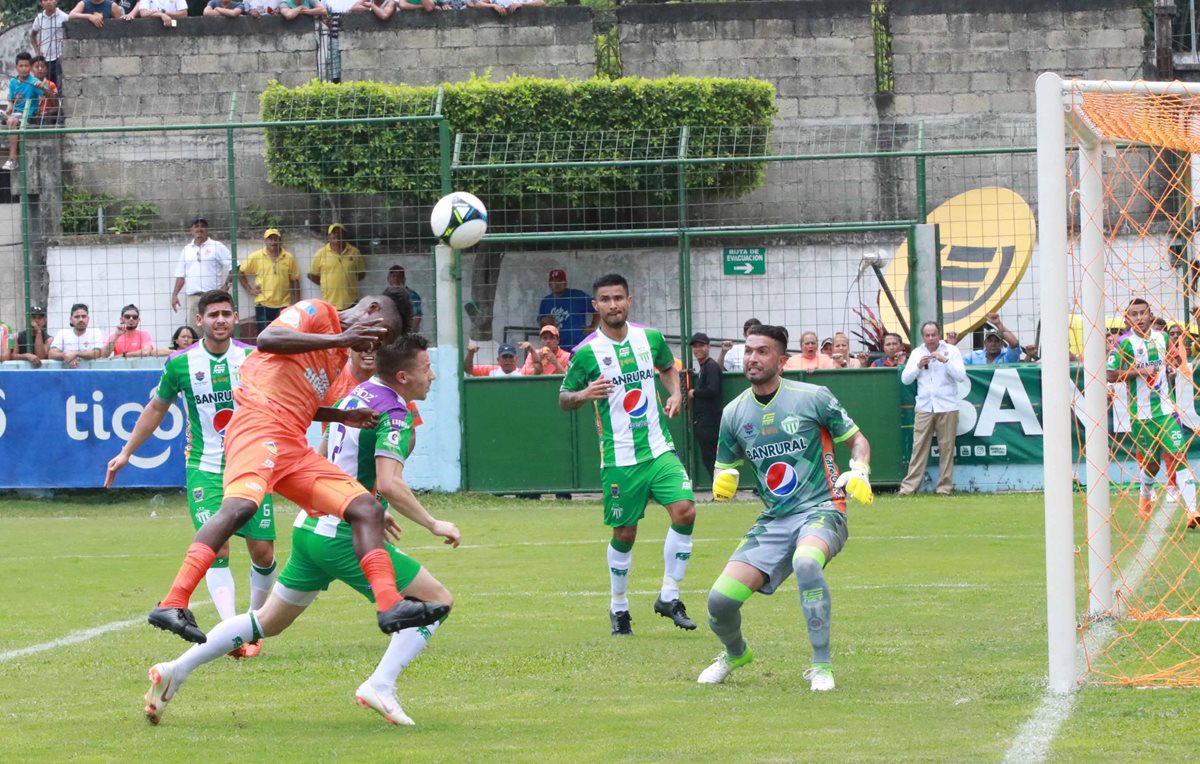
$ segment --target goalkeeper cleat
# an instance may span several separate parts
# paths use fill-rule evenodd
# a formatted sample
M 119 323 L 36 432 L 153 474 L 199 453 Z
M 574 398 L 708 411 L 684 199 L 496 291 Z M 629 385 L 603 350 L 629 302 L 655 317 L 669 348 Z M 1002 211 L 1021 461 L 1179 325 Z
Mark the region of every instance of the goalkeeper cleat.
M 399 601 L 388 610 L 377 613 L 379 628 L 385 633 L 393 633 L 408 628 L 427 626 L 437 622 L 449 613 L 451 606 L 441 603 L 428 603 L 421 600 L 409 597 Z
M 804 678 L 810 680 L 810 687 L 813 692 L 823 692 L 835 689 L 835 684 L 832 672 L 832 666 L 829 664 L 815 664 L 803 673 Z
M 670 618 L 676 627 L 686 630 L 695 630 L 697 627 L 695 622 L 688 617 L 684 604 L 678 598 L 668 601 L 658 598 L 654 604 L 654 611 L 664 617 Z
M 386 691 L 381 691 L 374 687 L 369 680 L 359 686 L 356 692 L 356 703 L 362 707 L 371 709 L 377 712 L 389 723 L 395 725 L 414 726 L 415 722 L 405 714 L 396 697 L 394 690 Z
M 149 690 L 145 694 L 145 706 L 144 710 L 146 718 L 150 724 L 155 725 L 159 724 L 164 713 L 166 704 L 173 696 L 178 684 L 175 679 L 174 663 L 168 662 L 154 665 L 149 669 L 148 676 L 151 683 Z
M 148 622 L 155 627 L 174 633 L 186 640 L 193 643 L 202 644 L 207 641 L 207 637 L 199 628 L 192 612 L 187 608 L 165 607 L 156 607 L 148 614 Z
M 610 612 L 611 634 L 614 636 L 632 636 L 633 632 L 631 626 L 631 614 L 626 610 L 622 611 Z
M 697 682 L 701 684 L 720 684 L 724 682 L 733 670 L 752 662 L 753 658 L 751 650 L 747 647 L 746 651 L 741 656 L 731 657 L 724 651 L 719 654 L 712 664 L 699 675 Z

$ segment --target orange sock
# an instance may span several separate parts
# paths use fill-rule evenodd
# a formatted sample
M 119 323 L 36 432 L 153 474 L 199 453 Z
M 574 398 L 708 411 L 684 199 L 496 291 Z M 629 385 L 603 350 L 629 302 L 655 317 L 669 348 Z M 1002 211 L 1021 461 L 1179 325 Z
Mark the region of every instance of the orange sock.
M 167 596 L 160 603 L 160 607 L 174 607 L 185 608 L 189 606 L 190 597 L 211 566 L 216 556 L 215 551 L 205 544 L 196 542 L 189 546 L 186 556 Z
M 360 559 L 360 565 L 370 585 L 375 598 L 378 611 L 382 612 L 387 610 L 403 599 L 397 589 L 396 585 L 394 568 L 390 557 L 385 549 L 374 549 Z

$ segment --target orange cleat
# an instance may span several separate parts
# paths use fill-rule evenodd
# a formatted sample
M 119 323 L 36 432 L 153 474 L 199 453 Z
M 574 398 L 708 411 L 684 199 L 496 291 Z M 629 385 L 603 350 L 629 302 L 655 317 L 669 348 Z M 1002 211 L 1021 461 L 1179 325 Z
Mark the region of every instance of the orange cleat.
M 262 648 L 262 643 L 260 639 L 255 641 L 246 643 L 241 646 L 241 657 L 246 658 L 254 658 L 260 655 Z
M 1149 520 L 1153 513 L 1153 500 L 1151 497 L 1139 496 L 1138 514 L 1140 519 L 1144 521 Z

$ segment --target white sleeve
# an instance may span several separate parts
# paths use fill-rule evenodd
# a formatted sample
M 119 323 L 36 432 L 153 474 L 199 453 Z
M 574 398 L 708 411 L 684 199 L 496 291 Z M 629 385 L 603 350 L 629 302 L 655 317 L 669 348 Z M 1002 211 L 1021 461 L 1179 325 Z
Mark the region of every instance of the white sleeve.
M 183 250 L 181 250 L 178 260 L 174 275 L 177 278 L 185 278 L 185 261 L 186 245 Z

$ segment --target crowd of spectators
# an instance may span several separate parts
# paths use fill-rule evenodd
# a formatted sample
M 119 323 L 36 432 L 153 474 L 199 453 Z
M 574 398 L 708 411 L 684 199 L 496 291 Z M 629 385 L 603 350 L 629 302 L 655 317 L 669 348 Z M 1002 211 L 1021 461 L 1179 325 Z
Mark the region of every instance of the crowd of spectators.
M 176 27 L 178 19 L 190 16 L 258 17 L 275 15 L 291 21 L 305 15 L 315 17 L 327 22 L 336 16 L 348 13 L 371 13 L 381 20 L 389 20 L 398 11 L 438 12 L 476 9 L 494 12 L 501 16 L 511 15 L 522 7 L 545 6 L 545 0 L 97 0 L 81 0 L 67 13 L 63 13 L 62 20 L 73 19 L 85 20 L 97 27 L 103 27 L 105 20 L 119 19 L 130 21 L 137 19 L 158 19 L 166 28 Z M 44 9 L 49 4 L 58 13 L 57 0 L 40 0 Z

